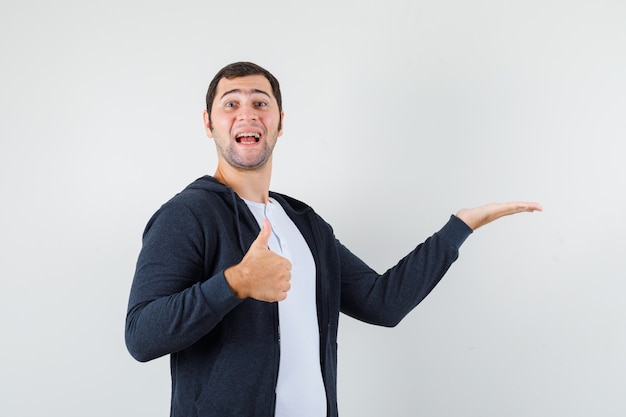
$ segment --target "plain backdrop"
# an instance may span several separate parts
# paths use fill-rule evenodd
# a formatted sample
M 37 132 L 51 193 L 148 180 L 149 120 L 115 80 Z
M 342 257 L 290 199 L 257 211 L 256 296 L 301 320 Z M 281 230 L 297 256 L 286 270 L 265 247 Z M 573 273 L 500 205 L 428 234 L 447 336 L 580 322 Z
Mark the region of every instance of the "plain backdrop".
M 144 226 L 157 207 L 198 177 L 215 172 L 214 144 L 205 136 L 201 117 L 206 89 L 212 76 L 227 63 L 249 59 L 267 68 L 279 78 L 284 94 L 285 132 L 276 149 L 272 189 L 304 200 L 333 225 L 338 238 L 381 273 L 442 226 L 461 207 L 508 200 L 534 200 L 544 204 L 545 212 L 508 217 L 475 232 L 461 249 L 460 257 L 441 284 L 396 329 L 378 328 L 341 316 L 339 344 L 339 406 L 342 417 L 389 416 L 626 416 L 626 261 L 624 240 L 626 105 L 626 3 L 622 0 L 537 0 L 237 1 L 169 1 L 0 0 L 0 350 L 0 408 L 5 416 L 168 416 L 170 386 L 168 357 L 140 365 L 126 351 L 123 335 L 128 295 Z

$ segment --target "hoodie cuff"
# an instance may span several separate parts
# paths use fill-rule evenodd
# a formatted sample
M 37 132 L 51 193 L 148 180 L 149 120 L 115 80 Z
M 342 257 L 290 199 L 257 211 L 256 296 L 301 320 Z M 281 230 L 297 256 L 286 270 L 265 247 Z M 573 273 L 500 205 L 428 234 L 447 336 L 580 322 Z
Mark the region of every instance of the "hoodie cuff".
M 240 304 L 242 300 L 235 296 L 227 282 L 223 271 L 207 280 L 201 284 L 202 293 L 207 303 L 215 315 L 216 315 L 222 318 L 235 307 Z
M 469 236 L 473 231 L 467 224 L 460 219 L 454 215 L 451 215 L 449 220 L 441 229 L 437 234 L 458 249 L 459 249 L 464 242 Z

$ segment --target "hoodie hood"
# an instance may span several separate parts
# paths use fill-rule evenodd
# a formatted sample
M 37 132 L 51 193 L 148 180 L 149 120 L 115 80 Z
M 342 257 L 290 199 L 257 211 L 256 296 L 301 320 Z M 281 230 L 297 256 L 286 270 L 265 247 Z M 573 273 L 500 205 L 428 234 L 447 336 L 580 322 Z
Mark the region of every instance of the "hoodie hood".
M 256 224 L 253 216 L 244 200 L 239 197 L 231 187 L 220 182 L 215 177 L 206 175 L 197 179 L 186 187 L 185 190 L 200 190 L 212 193 L 218 194 L 225 203 L 232 207 L 236 219 L 238 238 L 240 247 L 243 253 L 247 252 L 247 247 L 244 242 L 241 223 L 242 221 L 242 216 L 246 216 L 246 221 L 250 221 Z M 304 203 L 296 199 L 276 192 L 270 191 L 268 195 L 280 203 L 290 217 L 295 214 L 300 215 L 313 211 L 311 207 Z
M 242 253 L 246 253 L 247 247 L 244 242 L 243 233 L 241 223 L 241 212 L 243 208 L 240 204 L 242 201 L 232 188 L 220 182 L 212 176 L 207 175 L 199 178 L 187 186 L 183 192 L 187 190 L 200 190 L 212 193 L 218 194 L 221 199 L 228 205 L 232 207 L 236 219 L 237 233 L 239 245 Z
M 199 178 L 186 187 L 186 189 L 195 189 L 204 190 L 209 192 L 222 193 L 226 194 L 231 201 L 236 202 L 238 199 L 243 201 L 234 191 L 231 187 L 220 182 L 215 177 L 208 175 Z M 294 213 L 301 214 L 313 210 L 310 206 L 303 202 L 291 197 L 269 190 L 269 196 L 276 199 L 283 205 L 285 210 L 293 211 Z
M 186 189 L 201 189 L 206 191 L 215 192 L 233 192 L 232 188 L 228 186 L 223 184 L 213 177 L 208 175 L 206 175 L 197 179 L 186 187 Z

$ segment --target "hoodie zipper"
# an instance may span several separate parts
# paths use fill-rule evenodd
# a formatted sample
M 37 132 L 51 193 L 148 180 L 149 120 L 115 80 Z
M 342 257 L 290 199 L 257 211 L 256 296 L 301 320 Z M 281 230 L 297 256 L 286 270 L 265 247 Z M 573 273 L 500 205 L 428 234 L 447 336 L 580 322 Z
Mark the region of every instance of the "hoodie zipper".
M 276 408 L 276 396 L 277 398 L 276 389 L 278 380 L 278 376 L 280 363 L 280 349 L 281 337 L 279 317 L 278 307 L 278 303 L 274 301 L 273 306 L 273 311 L 275 330 L 275 365 L 273 368 L 273 383 L 274 391 L 273 400 L 271 406 L 271 417 L 275 416 Z
M 320 364 L 322 377 L 326 394 L 327 406 L 327 414 L 330 410 L 329 404 L 328 385 L 326 369 L 326 351 L 330 329 L 330 323 L 328 309 L 329 298 L 328 295 L 328 285 L 322 275 L 322 266 L 318 263 L 316 266 L 316 281 L 318 313 L 318 322 L 319 333 Z M 313 240 L 316 248 L 320 246 L 321 242 L 321 234 L 319 228 L 319 224 L 312 219 L 309 219 L 313 235 Z M 317 251 L 317 257 L 321 263 L 321 257 Z
M 271 415 L 268 417 L 274 417 L 276 410 L 276 391 L 280 362 L 280 344 L 281 338 L 279 318 L 278 303 L 275 302 L 271 305 L 275 331 L 275 354 L 272 378 L 274 390 L 270 407 Z M 248 221 L 249 221 L 257 226 L 256 233 L 260 233 L 261 229 L 256 220 L 246 205 L 246 210 L 239 210 L 239 204 L 240 200 L 245 206 L 245 202 L 238 197 L 235 192 L 231 188 L 232 201 L 234 206 L 239 237 L 239 241 L 243 256 L 245 256 L 246 250 L 243 240 L 243 233 L 241 228 L 241 224 L 240 214 L 244 214 L 249 213 Z

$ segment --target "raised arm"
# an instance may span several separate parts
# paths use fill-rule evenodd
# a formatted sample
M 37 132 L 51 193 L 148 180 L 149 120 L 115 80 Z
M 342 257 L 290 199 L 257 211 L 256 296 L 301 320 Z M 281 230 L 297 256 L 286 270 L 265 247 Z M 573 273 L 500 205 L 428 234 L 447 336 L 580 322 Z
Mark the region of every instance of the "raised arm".
M 343 246 L 339 245 L 342 268 L 342 311 L 351 316 L 370 323 L 388 326 L 394 326 L 425 297 L 429 294 L 457 258 L 460 246 L 472 231 L 501 217 L 522 212 L 542 211 L 541 205 L 533 202 L 509 202 L 505 203 L 493 203 L 478 207 L 459 210 L 441 230 L 419 245 L 396 265 L 380 276 Z

